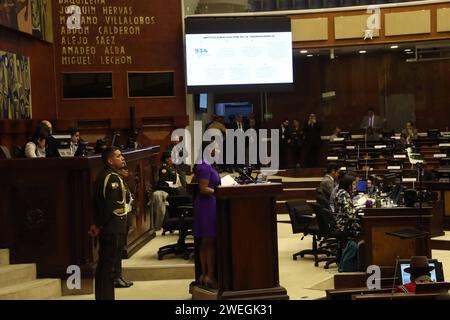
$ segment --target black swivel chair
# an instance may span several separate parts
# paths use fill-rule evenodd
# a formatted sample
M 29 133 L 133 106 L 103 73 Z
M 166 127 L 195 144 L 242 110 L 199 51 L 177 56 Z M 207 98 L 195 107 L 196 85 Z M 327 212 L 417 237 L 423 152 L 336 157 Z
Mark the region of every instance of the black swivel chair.
M 318 239 L 321 238 L 314 214 L 314 212 L 309 204 L 305 200 L 301 199 L 302 200 L 290 200 L 286 202 L 287 208 L 290 216 L 292 229 L 294 234 L 299 233 L 303 233 L 302 240 L 307 235 L 312 235 L 313 239 L 312 249 L 307 249 L 293 254 L 293 260 L 297 260 L 297 256 L 303 257 L 306 255 L 314 255 L 315 266 L 318 266 L 318 255 L 323 254 L 327 255 L 327 256 L 331 255 L 331 252 L 325 249 L 318 248 Z
M 317 263 L 326 262 L 324 268 L 328 269 L 330 265 L 334 263 L 339 264 L 342 256 L 342 252 L 345 245 L 347 241 L 348 237 L 344 232 L 336 231 L 334 227 L 335 226 L 335 222 L 333 214 L 330 210 L 324 208 L 317 203 L 313 203 L 312 206 L 317 218 L 317 220 L 319 231 L 322 237 L 322 241 L 325 245 L 327 249 L 333 251 L 333 255 L 330 257 L 322 258 L 318 259 Z
M 9 149 L 5 146 L 4 145 L 0 145 L 0 159 L 12 159 L 11 153 Z
M 165 230 L 176 229 L 179 231 L 179 237 L 177 243 L 161 247 L 158 251 L 158 259 L 162 260 L 164 256 L 169 254 L 182 255 L 185 260 L 189 259 L 190 254 L 194 252 L 194 243 L 186 243 L 186 237 L 192 229 L 193 221 L 193 211 L 192 198 L 189 196 L 169 196 L 167 200 L 169 204 L 166 208 L 166 212 L 163 223 L 163 227 Z
M 12 148 L 12 154 L 13 158 L 25 158 L 24 150 L 25 149 L 17 145 L 13 145 Z

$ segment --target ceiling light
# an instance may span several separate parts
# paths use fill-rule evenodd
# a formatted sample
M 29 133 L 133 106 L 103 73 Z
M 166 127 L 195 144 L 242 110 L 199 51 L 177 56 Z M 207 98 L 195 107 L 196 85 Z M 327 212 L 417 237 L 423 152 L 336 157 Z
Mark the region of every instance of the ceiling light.
M 409 49 L 405 49 L 404 51 L 407 52 L 411 52 L 413 50 Z
M 400 46 L 396 45 L 393 45 L 389 48 L 394 49 L 396 49 Z
M 364 50 L 360 50 L 359 53 L 362 54 L 366 53 L 368 51 Z
M 307 57 L 313 57 L 313 55 L 312 54 L 308 54 Z
M 301 50 L 300 53 L 304 54 L 308 53 L 308 50 Z

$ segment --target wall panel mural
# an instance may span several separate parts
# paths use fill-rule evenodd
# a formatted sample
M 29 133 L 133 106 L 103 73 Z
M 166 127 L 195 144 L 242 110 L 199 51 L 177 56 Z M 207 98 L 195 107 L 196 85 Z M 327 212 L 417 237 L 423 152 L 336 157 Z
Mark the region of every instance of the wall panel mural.
M 0 119 L 31 119 L 32 115 L 31 98 L 30 60 L 28 57 L 23 56 L 3 51 L 0 50 Z
M 53 42 L 52 17 L 52 7 L 51 0 L 0 0 L 0 25 L 2 25 L 19 31 L 30 34 L 38 38 L 46 41 Z

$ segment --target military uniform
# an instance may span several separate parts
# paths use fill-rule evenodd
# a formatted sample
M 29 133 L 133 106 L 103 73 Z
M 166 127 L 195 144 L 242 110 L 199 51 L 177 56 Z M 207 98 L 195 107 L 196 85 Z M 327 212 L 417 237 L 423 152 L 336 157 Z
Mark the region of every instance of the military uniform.
M 94 201 L 96 212 L 94 219 L 95 225 L 101 229 L 99 242 L 99 258 L 95 278 L 95 294 L 96 300 L 114 300 L 114 276 L 117 265 L 117 260 L 121 258 L 122 251 L 126 242 L 127 230 L 127 204 L 131 199 L 126 185 L 120 175 L 109 167 L 98 176 L 95 185 L 95 194 Z
M 127 190 L 126 205 L 126 219 L 127 223 L 126 224 L 127 228 L 126 235 L 127 235 L 129 230 L 132 225 L 132 203 L 134 199 L 133 198 L 129 187 L 125 180 L 122 178 L 124 185 Z M 120 254 L 115 261 L 114 274 L 113 276 L 115 280 L 122 279 L 122 258 Z M 126 245 L 126 236 L 122 244 L 122 248 L 125 249 Z M 127 283 L 132 285 L 133 283 L 128 281 L 124 281 L 126 285 Z
M 168 182 L 166 181 L 173 182 L 175 185 L 177 178 L 177 171 L 174 165 L 170 165 L 166 163 L 162 163 L 161 167 L 159 171 L 159 181 L 162 182 Z

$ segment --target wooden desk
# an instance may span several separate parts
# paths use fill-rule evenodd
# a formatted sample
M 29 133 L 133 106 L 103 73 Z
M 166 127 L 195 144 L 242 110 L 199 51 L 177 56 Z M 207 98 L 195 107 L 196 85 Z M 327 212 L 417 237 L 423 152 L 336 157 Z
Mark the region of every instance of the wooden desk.
M 35 159 L 0 160 L 0 172 L 2 172 L 2 191 L 0 195 L 0 219 L 2 228 L 0 234 L 0 247 L 9 248 L 11 253 L 11 263 L 37 263 L 38 277 L 48 277 L 67 278 L 66 268 L 70 265 L 81 266 L 82 278 L 93 279 L 93 269 L 97 256 L 96 244 L 87 233 L 90 225 L 93 221 L 94 210 L 92 202 L 93 184 L 96 177 L 103 165 L 100 155 L 90 157 Z M 130 172 L 127 182 L 134 193 L 136 207 L 128 237 L 127 255 L 131 255 L 155 236 L 148 206 L 148 194 L 152 192 L 154 178 L 157 173 L 156 167 L 158 160 L 159 146 L 124 152 Z M 91 287 L 87 292 L 92 291 L 92 280 Z
M 365 249 L 365 262 L 366 266 L 372 265 L 385 266 L 395 266 L 397 257 L 400 259 L 408 259 L 416 255 L 423 255 L 431 258 L 431 254 L 430 241 L 429 237 L 417 239 L 402 239 L 385 233 L 403 229 L 414 229 L 417 227 L 420 219 L 425 230 L 430 232 L 431 220 L 431 207 L 422 208 L 421 218 L 419 218 L 419 208 L 399 207 L 397 208 L 376 208 L 364 209 L 364 215 L 362 219 L 364 233 Z

